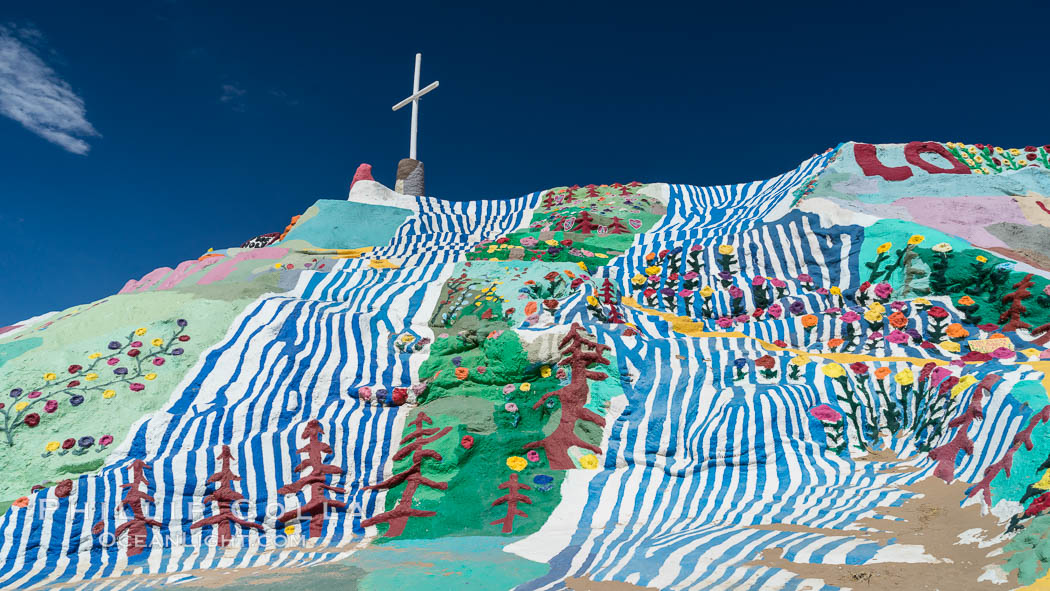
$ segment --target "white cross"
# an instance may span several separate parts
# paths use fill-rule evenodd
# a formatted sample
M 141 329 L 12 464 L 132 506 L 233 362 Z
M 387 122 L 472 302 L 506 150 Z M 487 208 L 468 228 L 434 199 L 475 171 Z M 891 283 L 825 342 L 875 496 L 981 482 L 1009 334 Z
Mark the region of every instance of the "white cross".
M 421 53 L 417 53 L 415 57 L 415 64 L 413 88 L 413 94 L 392 107 L 394 112 L 410 103 L 412 104 L 410 148 L 410 158 L 415 160 L 417 155 L 417 133 L 418 105 L 421 97 L 439 86 L 439 82 L 435 81 L 421 90 L 419 89 L 420 80 L 421 58 Z

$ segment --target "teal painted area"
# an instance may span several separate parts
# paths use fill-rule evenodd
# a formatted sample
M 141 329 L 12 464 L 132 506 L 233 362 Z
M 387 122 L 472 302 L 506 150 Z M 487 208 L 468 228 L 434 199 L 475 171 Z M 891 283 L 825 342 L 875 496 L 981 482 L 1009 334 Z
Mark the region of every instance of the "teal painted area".
M 392 589 L 453 589 L 502 590 L 511 589 L 525 582 L 545 575 L 550 570 L 548 565 L 527 560 L 503 551 L 504 546 L 521 538 L 476 536 L 467 536 L 426 540 L 392 541 L 379 547 L 371 547 L 355 554 L 351 559 L 352 565 L 369 572 L 357 582 L 361 591 L 384 591 Z M 324 566 L 312 567 L 311 571 L 324 570 Z
M 43 339 L 39 337 L 31 337 L 0 344 L 0 368 L 7 362 L 39 346 L 43 343 Z
M 1012 500 L 1019 500 L 1023 495 L 1030 484 L 1041 479 L 1042 473 L 1037 469 L 1047 459 L 1048 449 L 1046 442 L 1050 440 L 1050 427 L 1041 422 L 1033 431 L 1032 437 L 1035 447 L 1030 452 L 1023 444 L 1014 456 L 1011 474 L 1008 478 L 1003 470 L 992 482 L 993 504 L 1003 499 Z M 1010 395 L 1022 403 L 1026 404 L 1034 411 L 1038 411 L 1050 403 L 1047 392 L 1039 381 L 1029 380 L 1017 383 L 1010 391 Z
M 413 213 L 409 210 L 400 208 L 336 200 L 318 200 L 288 234 L 284 240 L 301 240 L 319 248 L 355 248 L 387 244 L 393 236 L 398 226 Z
M 968 241 L 938 231 L 914 222 L 891 219 L 883 219 L 864 229 L 864 239 L 861 246 L 860 265 L 862 279 L 866 279 L 868 270 L 863 264 L 875 260 L 876 256 L 876 249 L 885 242 L 891 242 L 894 246 L 891 253 L 897 248 L 903 247 L 911 236 L 917 234 L 924 236 L 924 241 L 918 246 L 927 249 L 941 242 L 948 242 L 955 251 L 976 250 L 991 260 L 999 257 L 989 252 L 972 248 Z

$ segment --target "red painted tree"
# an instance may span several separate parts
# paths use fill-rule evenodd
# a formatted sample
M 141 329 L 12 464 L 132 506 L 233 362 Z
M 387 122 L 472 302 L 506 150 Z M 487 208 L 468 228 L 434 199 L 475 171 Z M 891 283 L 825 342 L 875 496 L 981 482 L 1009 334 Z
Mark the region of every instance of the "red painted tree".
M 300 454 L 305 454 L 306 458 L 292 470 L 297 473 L 303 473 L 308 467 L 311 471 L 294 482 L 279 488 L 277 492 L 282 495 L 296 494 L 308 489 L 307 503 L 298 508 L 288 511 L 279 517 L 278 521 L 286 523 L 306 515 L 310 515 L 309 537 L 321 536 L 326 509 L 330 506 L 337 510 L 345 508 L 347 503 L 328 498 L 325 494 L 326 490 L 345 495 L 345 489 L 326 484 L 328 475 L 343 475 L 345 470 L 337 466 L 323 463 L 324 457 L 333 453 L 331 447 L 318 438 L 325 432 L 317 420 L 311 418 L 303 431 L 301 438 L 307 440 L 307 444 L 297 450 Z
M 506 494 L 500 497 L 491 504 L 492 508 L 501 504 L 506 504 L 507 511 L 505 516 L 492 522 L 491 525 L 502 524 L 502 533 L 512 533 L 514 519 L 518 516 L 523 517 L 527 517 L 526 513 L 517 508 L 518 502 L 522 503 L 531 504 L 531 499 L 518 491 L 523 490 L 532 490 L 529 486 L 518 482 L 518 474 L 512 473 L 507 481 L 500 484 L 497 488 L 509 490 Z
M 445 436 L 451 431 L 451 427 L 437 428 L 424 428 L 423 424 L 433 424 L 432 419 L 421 410 L 409 425 L 415 427 L 414 431 L 404 436 L 400 442 L 401 448 L 393 457 L 394 462 L 411 456 L 412 465 L 406 470 L 374 485 L 366 486 L 363 490 L 391 489 L 405 482 L 405 487 L 395 508 L 365 520 L 361 524 L 365 527 L 384 522 L 390 525 L 385 537 L 395 537 L 403 533 L 409 517 L 421 517 L 434 516 L 437 512 L 412 509 L 412 499 L 420 485 L 439 490 L 447 490 L 447 482 L 438 482 L 425 478 L 422 474 L 422 462 L 424 458 L 430 458 L 439 462 L 444 458 L 437 451 L 425 449 L 425 446 Z
M 222 451 L 218 457 L 221 468 L 207 479 L 207 484 L 218 483 L 218 487 L 210 494 L 204 497 L 203 502 L 209 504 L 215 502 L 218 506 L 218 512 L 214 515 L 199 520 L 190 525 L 190 530 L 206 526 L 217 526 L 217 540 L 219 546 L 227 546 L 231 536 L 231 522 L 246 528 L 250 528 L 262 531 L 263 527 L 259 524 L 241 519 L 232 514 L 231 507 L 233 502 L 240 501 L 246 499 L 243 495 L 233 490 L 232 483 L 242 479 L 233 472 L 231 465 L 233 458 L 228 445 L 223 445 Z
M 578 215 L 575 223 L 571 231 L 582 233 L 580 234 L 589 234 L 597 228 L 597 226 L 594 222 L 593 218 L 587 210 L 581 210 Z
M 132 482 L 120 486 L 128 491 L 120 503 L 131 510 L 132 519 L 116 528 L 114 537 L 119 538 L 124 532 L 128 533 L 127 555 L 131 557 L 140 554 L 146 546 L 147 536 L 147 526 L 162 527 L 160 522 L 145 516 L 142 502 L 153 504 L 156 500 L 147 492 L 152 485 L 151 481 L 146 477 L 144 472 L 153 468 L 138 458 L 131 463 L 132 477 Z M 140 488 L 143 483 L 146 487 L 145 492 Z
M 1015 291 L 1002 297 L 1002 303 L 1010 303 L 1010 307 L 1000 315 L 999 323 L 1003 325 L 1001 329 L 1004 332 L 1015 331 L 1019 328 L 1027 329 L 1032 327 L 1021 319 L 1021 316 L 1027 312 L 1026 308 L 1021 301 L 1031 297 L 1031 293 L 1027 289 L 1035 284 L 1032 280 L 1033 274 L 1028 274 L 1020 281 L 1012 286 Z
M 608 365 L 610 361 L 601 354 L 610 348 L 591 339 L 580 324 L 574 323 L 559 345 L 564 357 L 558 364 L 571 368 L 570 383 L 562 388 L 544 394 L 532 407 L 537 410 L 551 395 L 557 397 L 561 406 L 561 417 L 558 425 L 552 433 L 543 439 L 526 444 L 525 449 L 542 447 L 545 451 L 552 469 L 571 469 L 576 466 L 568 454 L 568 449 L 575 445 L 600 454 L 600 448 L 584 441 L 575 434 L 575 426 L 579 419 L 604 427 L 605 422 L 602 417 L 584 407 L 588 399 L 589 391 L 588 380 L 602 381 L 608 378 L 607 374 L 587 369 L 591 365 L 597 363 Z
M 949 428 L 958 428 L 952 439 L 947 443 L 928 452 L 928 457 L 936 462 L 934 475 L 942 479 L 949 484 L 954 480 L 954 471 L 958 452 L 962 451 L 968 455 L 972 455 L 974 443 L 967 433 L 969 426 L 976 420 L 984 418 L 981 403 L 985 392 L 989 393 L 992 386 L 1000 380 L 1000 376 L 988 375 L 983 378 L 976 388 L 969 404 L 963 413 L 948 423 Z
M 619 234 L 632 233 L 627 227 L 623 225 L 621 218 L 617 217 L 613 217 L 611 222 L 608 227 L 610 234 Z
M 602 302 L 609 308 L 608 321 L 610 323 L 623 324 L 624 320 L 618 309 L 617 302 L 618 293 L 615 287 L 610 281 L 608 277 L 605 277 L 601 288 L 598 293 L 602 298 Z
M 1005 471 L 1008 478 L 1012 468 L 1013 456 L 1022 444 L 1031 452 L 1034 446 L 1031 436 L 1035 428 L 1040 422 L 1045 423 L 1050 422 L 1050 405 L 1046 405 L 1041 411 L 1032 416 L 1027 427 L 1023 430 L 1018 432 L 1013 438 L 1010 446 L 1002 458 L 987 467 L 984 471 L 982 480 L 967 492 L 967 496 L 972 497 L 979 492 L 983 492 L 983 497 L 988 507 L 992 507 L 991 484 L 1000 471 Z

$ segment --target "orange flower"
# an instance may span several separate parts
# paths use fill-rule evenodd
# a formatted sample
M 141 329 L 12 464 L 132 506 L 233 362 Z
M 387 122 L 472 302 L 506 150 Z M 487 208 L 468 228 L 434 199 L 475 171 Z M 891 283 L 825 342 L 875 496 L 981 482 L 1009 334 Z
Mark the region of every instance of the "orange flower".
M 811 328 L 817 325 L 818 320 L 816 316 L 811 314 L 808 314 L 801 317 L 801 323 L 804 328 Z
M 27 496 L 22 496 L 12 502 L 12 506 L 19 508 L 24 508 L 28 506 L 29 500 Z
M 530 316 L 535 313 L 536 313 L 537 309 L 537 305 L 535 301 L 530 301 L 524 306 L 524 311 L 526 316 Z
M 646 261 L 651 261 L 656 258 L 656 253 L 651 252 L 647 254 L 644 257 Z
M 844 342 L 844 340 L 840 338 L 833 338 L 828 341 L 828 346 L 833 349 L 841 346 Z
M 970 306 L 974 304 L 974 300 L 968 295 L 965 295 L 958 300 L 958 304 L 964 306 Z
M 889 321 L 891 325 L 895 328 L 902 329 L 907 326 L 908 322 L 907 316 L 905 316 L 902 312 L 898 311 L 889 316 Z
M 957 323 L 953 323 L 948 325 L 946 332 L 947 336 L 954 339 L 965 338 L 970 334 L 961 324 Z
M 575 279 L 575 276 L 573 272 L 569 270 L 564 270 L 564 273 L 570 278 Z
M 457 379 L 463 380 L 467 379 L 469 375 L 469 369 L 464 367 L 459 367 L 455 369 L 455 375 Z
M 888 367 L 880 367 L 874 371 L 874 376 L 878 379 L 883 379 L 887 377 L 891 373 L 891 369 Z

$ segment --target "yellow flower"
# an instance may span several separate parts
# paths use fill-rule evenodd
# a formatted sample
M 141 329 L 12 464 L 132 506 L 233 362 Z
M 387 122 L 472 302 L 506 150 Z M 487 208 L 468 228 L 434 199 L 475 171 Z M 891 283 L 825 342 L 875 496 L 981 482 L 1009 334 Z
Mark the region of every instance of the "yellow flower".
M 973 375 L 965 375 L 960 378 L 958 383 L 951 389 L 951 397 L 954 398 L 963 392 L 978 381 Z
M 911 385 L 914 381 L 914 376 L 910 369 L 906 368 L 897 373 L 894 377 L 894 380 L 900 385 L 904 386 Z
M 527 467 L 528 462 L 525 458 L 518 456 L 509 456 L 506 461 L 507 467 L 516 472 L 519 472 Z
M 156 373 L 149 373 L 144 376 L 143 375 L 144 379 L 151 381 L 155 379 L 156 379 L 157 375 Z
M 141 336 L 146 334 L 147 330 L 146 328 L 142 327 L 139 328 L 135 330 L 135 335 L 137 336 Z
M 609 258 L 606 254 L 600 253 L 594 253 L 594 255 L 597 259 L 598 258 L 604 259 Z
M 585 272 L 588 272 L 588 269 L 586 265 L 583 261 L 578 261 L 577 264 L 580 269 Z
M 100 357 L 101 357 L 101 353 L 96 352 L 89 355 L 88 356 L 89 359 L 96 359 Z
M 921 297 L 914 299 L 913 302 L 914 304 L 927 306 L 931 305 L 931 303 L 928 299 Z
M 702 297 L 707 298 L 711 297 L 714 292 L 713 288 L 709 286 L 705 286 L 699 292 Z
M 287 525 L 283 530 L 285 534 L 290 535 L 295 533 L 296 529 L 295 525 Z
M 1044 474 L 1042 478 L 1031 486 L 1042 490 L 1046 490 L 1050 489 L 1050 470 L 1047 470 Z
M 975 162 L 979 163 L 983 163 L 984 161 L 983 157 L 979 155 L 974 158 Z
M 987 258 L 979 255 L 975 257 L 975 258 L 977 262 L 983 263 L 987 262 Z
M 20 401 L 14 405 L 14 411 L 19 412 L 23 410 L 28 406 L 28 402 L 26 401 Z
M 1011 148 L 1010 150 L 1009 148 L 1009 152 L 1012 156 L 1016 156 L 1020 155 L 1020 150 L 1016 148 Z
M 735 252 L 735 248 L 731 245 L 724 245 L 719 245 L 718 250 L 719 254 L 724 255 L 731 255 Z
M 595 296 L 591 295 L 586 298 L 587 303 L 591 306 L 595 306 L 595 307 L 599 305 L 598 299 Z
M 156 338 L 151 341 L 152 346 L 158 347 L 163 345 L 163 339 L 159 338 Z
M 977 151 L 976 147 L 972 146 L 971 145 L 968 149 L 967 147 L 967 151 L 972 154 L 976 154 L 978 152 Z
M 838 286 L 834 286 L 829 289 L 829 292 L 833 295 L 838 296 L 842 294 L 841 290 Z
M 95 380 L 99 377 L 97 373 L 91 373 L 85 375 L 85 379 L 88 381 L 93 381 Z
M 579 458 L 579 463 L 582 468 L 590 470 L 597 469 L 599 464 L 597 459 L 595 455 L 591 454 L 585 454 Z
M 545 365 L 540 368 L 540 373 L 541 377 L 546 378 L 550 376 L 552 372 L 551 368 L 549 366 Z
M 657 266 L 650 266 L 645 269 L 646 274 L 650 276 L 659 275 L 662 271 L 661 267 Z
M 45 449 L 48 452 L 52 452 L 57 451 L 60 447 L 60 443 L 57 441 L 51 441 L 46 444 Z
M 275 263 L 274 266 L 274 268 L 279 269 L 283 266 L 282 265 L 281 263 Z
M 879 312 L 873 310 L 869 310 L 865 312 L 864 317 L 868 322 L 873 323 L 877 323 L 881 322 L 883 318 L 883 314 Z
M 879 302 L 874 302 L 868 306 L 868 310 L 876 312 L 880 314 L 884 314 L 886 310 L 883 304 Z
M 948 352 L 956 353 L 960 352 L 961 348 L 959 344 L 953 341 L 946 340 L 939 343 L 940 348 Z
M 995 147 L 994 149 L 995 153 L 1000 154 L 1002 154 L 1004 150 L 1003 149 L 1002 147 Z
M 823 366 L 822 370 L 825 375 L 831 378 L 836 379 L 844 376 L 845 372 L 844 368 L 838 363 L 830 363 Z
M 406 333 L 400 337 L 400 341 L 404 343 L 410 343 L 415 340 L 415 338 L 412 334 Z
M 43 379 L 46 381 L 52 381 L 56 379 L 57 378 L 56 374 L 52 372 L 49 372 L 44 374 Z
M 811 359 L 806 355 L 797 355 L 790 360 L 790 364 L 798 366 L 803 366 L 811 362 Z
M 557 240 L 551 239 L 549 239 L 544 242 L 549 246 L 556 246 L 559 244 Z
M 113 389 L 108 389 L 103 392 L 103 398 L 108 399 L 112 398 L 114 397 L 116 393 Z
M 631 280 L 634 285 L 639 286 L 643 285 L 646 281 L 646 277 L 640 274 L 636 274 Z
M 880 245 L 876 250 L 877 254 L 883 254 L 889 251 L 893 243 L 887 242 Z
M 520 385 L 519 389 L 524 392 L 529 392 L 531 389 L 531 384 L 527 382 L 525 382 Z
M 916 245 L 922 242 L 926 238 L 921 235 L 914 235 L 909 238 L 908 243 L 910 245 Z

